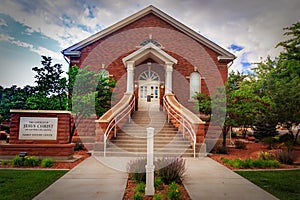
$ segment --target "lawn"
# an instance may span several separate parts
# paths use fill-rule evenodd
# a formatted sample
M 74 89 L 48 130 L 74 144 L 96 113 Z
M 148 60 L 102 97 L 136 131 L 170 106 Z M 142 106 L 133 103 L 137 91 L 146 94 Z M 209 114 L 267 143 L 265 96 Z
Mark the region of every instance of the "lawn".
M 237 171 L 235 172 L 246 178 L 252 182 L 280 199 L 291 200 L 296 200 L 300 199 L 300 170 L 281 170 L 275 171 Z
M 8 200 L 12 199 L 17 200 L 29 200 L 31 199 L 42 191 L 59 178 L 64 175 L 68 171 L 64 170 L 22 170 L 0 169 L 0 200 Z

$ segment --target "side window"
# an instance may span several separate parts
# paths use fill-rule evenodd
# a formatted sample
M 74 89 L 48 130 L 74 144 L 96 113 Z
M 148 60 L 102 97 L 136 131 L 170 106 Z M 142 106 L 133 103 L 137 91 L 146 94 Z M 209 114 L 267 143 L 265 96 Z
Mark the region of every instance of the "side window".
M 194 73 L 191 73 L 190 78 L 190 99 L 194 99 L 192 97 L 194 96 L 196 92 L 200 93 L 201 89 L 200 86 L 201 88 L 200 80 L 201 82 L 200 74 L 196 72 L 192 72 Z

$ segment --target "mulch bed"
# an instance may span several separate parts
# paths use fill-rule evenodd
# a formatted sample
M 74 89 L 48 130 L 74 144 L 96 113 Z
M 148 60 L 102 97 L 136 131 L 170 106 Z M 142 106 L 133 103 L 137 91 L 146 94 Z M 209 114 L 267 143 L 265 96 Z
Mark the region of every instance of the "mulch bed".
M 40 169 L 38 168 L 45 169 L 71 169 L 78 165 L 80 163 L 87 158 L 91 156 L 90 155 L 87 151 L 83 150 L 79 151 L 75 151 L 74 154 L 76 156 L 80 156 L 82 157 L 74 162 L 58 162 L 54 163 L 54 165 L 50 168 L 43 168 L 40 166 L 32 167 L 20 166 L 22 167 L 17 167 L 10 165 L 0 165 L 0 168 L 32 168 L 36 169 L 34 168 Z
M 134 193 L 135 193 L 134 191 L 137 185 L 137 183 L 135 183 L 135 181 L 129 178 L 127 182 L 127 185 L 124 194 L 123 200 L 133 200 Z M 157 193 L 158 193 L 162 195 L 162 200 L 167 200 L 168 186 L 162 185 L 162 187 L 154 192 Z M 187 200 L 191 200 L 191 199 L 189 195 L 183 185 L 184 184 L 178 184 L 181 192 L 181 199 Z M 144 196 L 143 200 L 152 200 L 153 198 L 153 196 Z
M 221 157 L 227 158 L 228 159 L 233 160 L 237 158 L 244 160 L 248 158 L 255 159 L 257 159 L 260 152 L 267 152 L 276 153 L 276 149 L 269 150 L 264 144 L 260 143 L 249 142 L 247 145 L 246 149 L 235 149 L 234 147 L 230 147 L 229 149 L 229 153 L 227 154 L 214 154 L 210 155 L 211 158 L 220 163 L 231 169 L 236 169 L 232 167 L 228 165 L 227 165 L 221 161 Z M 285 169 L 298 168 L 300 169 L 300 165 L 291 165 L 281 164 L 281 169 Z M 298 148 L 293 152 L 296 154 L 296 158 L 295 162 L 299 163 L 300 161 L 300 151 Z

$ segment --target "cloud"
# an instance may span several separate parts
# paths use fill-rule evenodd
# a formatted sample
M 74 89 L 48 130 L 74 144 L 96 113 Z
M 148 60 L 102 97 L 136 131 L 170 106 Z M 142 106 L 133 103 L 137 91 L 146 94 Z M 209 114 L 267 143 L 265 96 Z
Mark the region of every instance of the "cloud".
M 27 48 L 28 50 L 37 54 L 41 56 L 43 55 L 52 57 L 54 59 L 59 60 L 63 60 L 63 56 L 59 53 L 61 52 L 55 52 L 50 50 L 43 47 L 38 47 L 36 48 L 31 44 L 21 41 L 17 40 L 14 38 L 10 36 L 2 34 L 0 34 L 0 41 L 8 42 L 15 45 L 19 47 Z
M 175 0 L 155 0 L 151 3 L 177 20 L 185 24 L 209 39 L 232 52 L 238 57 L 229 70 L 244 70 L 253 66 L 252 63 L 259 62 L 261 57 L 265 58 L 269 55 L 273 57 L 277 56 L 281 49 L 275 47 L 277 43 L 284 40 L 283 33 L 283 28 L 290 26 L 295 23 L 300 19 L 299 11 L 300 5 L 300 0 L 278 0 L 270 2 L 269 0 L 254 0 L 250 1 L 230 0 L 189 0 L 185 1 Z M 59 46 L 58 52 L 121 20 L 130 15 L 149 5 L 148 1 L 141 1 L 137 2 L 133 0 L 124 1 L 98 0 L 84 1 L 76 0 L 28 1 L 21 1 L 3 0 L 1 3 L 0 12 L 9 15 L 18 22 L 30 28 L 25 33 L 29 34 L 37 32 L 58 42 Z M 37 52 L 54 53 L 53 51 L 47 52 L 45 47 L 30 48 Z M 5 21 L 1 20 L 0 23 L 5 26 Z M 55 53 L 50 55 L 58 57 Z M 26 45 L 23 42 L 18 45 Z
M 0 18 L 0 26 L 8 26 L 7 23 L 4 19 Z

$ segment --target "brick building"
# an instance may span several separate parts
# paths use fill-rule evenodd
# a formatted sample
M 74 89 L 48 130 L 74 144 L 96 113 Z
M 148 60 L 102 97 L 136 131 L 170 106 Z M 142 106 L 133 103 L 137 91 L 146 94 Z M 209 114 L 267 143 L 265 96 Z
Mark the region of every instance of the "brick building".
M 111 139 L 113 134 L 116 138 L 116 130 L 122 127 L 124 123 L 129 123 L 121 119 L 117 119 L 119 113 L 126 112 L 133 98 L 136 105 L 132 111 L 139 111 L 152 110 L 156 111 L 163 110 L 167 113 L 167 118 L 193 145 L 195 155 L 196 144 L 204 144 L 205 136 L 208 132 L 208 125 L 197 117 L 193 108 L 194 104 L 192 96 L 197 92 L 212 94 L 217 86 L 222 86 L 227 79 L 228 67 L 236 57 L 226 50 L 204 37 L 155 7 L 149 6 L 111 26 L 62 51 L 63 55 L 69 60 L 71 66 L 76 65 L 82 68 L 86 66 L 97 73 L 104 73 L 114 78 L 117 82 L 117 86 L 114 90 L 116 102 L 114 107 L 99 119 L 99 124 L 96 123 L 95 138 L 96 143 L 103 143 L 106 150 L 106 141 Z
M 192 97 L 195 92 L 207 93 L 208 94 L 214 91 L 215 87 L 222 85 L 227 79 L 227 75 L 228 65 L 234 60 L 235 56 L 221 47 L 205 38 L 199 34 L 153 6 L 150 6 L 140 11 L 72 46 L 61 52 L 70 60 L 70 67 L 76 65 L 80 67 L 89 66 L 92 71 L 99 72 L 104 71 L 117 81 L 117 87 L 115 91 L 117 100 L 120 100 L 125 92 L 134 92 L 138 103 L 138 110 L 144 109 L 147 95 L 151 95 L 151 101 L 154 107 L 162 104 L 162 98 L 165 94 L 174 93 L 181 104 L 193 112 L 193 106 Z

